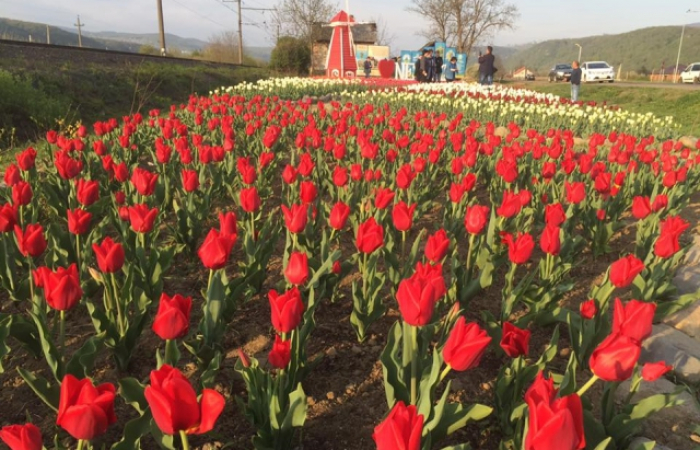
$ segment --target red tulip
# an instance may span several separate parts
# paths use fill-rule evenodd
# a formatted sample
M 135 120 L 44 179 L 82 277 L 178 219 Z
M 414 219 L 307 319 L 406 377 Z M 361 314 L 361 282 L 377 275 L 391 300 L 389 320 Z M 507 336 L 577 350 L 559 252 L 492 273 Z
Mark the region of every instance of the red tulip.
M 416 406 L 412 405 L 406 406 L 403 401 L 399 401 L 394 406 L 388 416 L 374 429 L 373 438 L 377 446 L 377 450 L 419 450 L 421 447 L 421 439 L 424 420 L 423 415 L 417 413 Z
M 153 174 L 147 170 L 136 167 L 134 170 L 131 177 L 131 182 L 139 193 L 144 196 L 149 196 L 154 193 L 158 178 L 158 174 Z
M 182 431 L 188 434 L 204 434 L 212 430 L 225 405 L 225 399 L 221 394 L 212 389 L 204 389 L 199 400 L 190 382 L 176 369 L 164 363 L 160 369 L 151 371 L 150 376 L 150 385 L 145 388 L 144 395 L 150 407 L 153 418 L 159 429 L 167 435 L 174 435 Z
M 308 219 L 308 205 L 292 205 L 291 209 L 287 208 L 284 204 L 281 207 L 284 216 L 285 224 L 289 232 L 297 234 L 303 232 L 306 226 Z
M 76 264 L 71 264 L 67 269 L 60 267 L 54 272 L 46 268 L 39 268 L 35 273 L 35 283 L 39 286 L 43 288 L 45 297 L 48 305 L 56 310 L 63 311 L 68 310 L 74 307 L 82 297 L 83 293 Z
M 438 292 L 439 287 L 431 280 L 415 274 L 409 278 L 402 280 L 399 285 L 396 295 L 397 300 L 402 317 L 405 322 L 414 326 L 423 326 L 429 323 L 432 317 L 435 304 L 440 297 L 444 294 L 444 286 L 442 292 Z
M 268 356 L 269 363 L 274 367 L 278 369 L 285 369 L 289 363 L 291 356 L 291 340 L 282 340 L 279 335 L 275 335 L 275 341 L 271 350 Z
M 282 177 L 283 181 L 287 184 L 291 184 L 295 182 L 297 177 L 297 173 L 296 169 L 292 166 L 288 164 L 284 169 L 282 173 Z
M 641 348 L 639 342 L 625 335 L 617 333 L 613 333 L 600 343 L 590 356 L 589 365 L 594 374 L 605 381 L 614 382 L 620 382 L 629 379 L 632 375 L 635 366 L 641 354 Z
M 12 231 L 17 223 L 17 209 L 15 206 L 8 204 L 3 204 L 0 208 L 0 232 L 5 233 Z
M 229 212 L 225 213 L 219 213 L 220 234 L 232 237 L 235 239 L 237 236 L 237 218 L 235 212 Z
M 566 220 L 566 214 L 563 207 L 561 203 L 554 203 L 556 204 L 547 205 L 545 208 L 545 223 L 552 226 L 557 227 L 561 226 Z
M 515 194 L 510 191 L 505 191 L 504 194 L 501 205 L 496 209 L 496 213 L 501 217 L 510 218 L 516 215 L 521 211 L 523 204 L 523 200 L 520 194 Z M 522 192 L 528 192 L 527 190 Z
M 567 202 L 573 204 L 577 204 L 585 199 L 585 184 L 582 182 L 574 182 L 570 183 L 567 181 L 565 182 L 566 196 Z
M 202 245 L 198 250 L 198 255 L 204 266 L 211 270 L 217 270 L 225 267 L 237 237 L 218 233 L 220 232 L 215 229 L 211 229 L 204 241 Z
M 444 229 L 441 229 L 428 237 L 425 249 L 426 258 L 432 262 L 439 263 L 445 256 L 448 250 L 450 243 L 450 241 Z
M 91 180 L 86 180 L 81 178 L 76 181 L 77 199 L 80 204 L 84 206 L 89 206 L 95 203 L 99 198 L 99 185 L 97 181 Z
M 23 171 L 27 171 L 35 167 L 35 161 L 37 154 L 36 150 L 31 147 L 29 147 L 22 152 L 15 155 L 15 158 L 19 167 Z
M 100 269 L 103 273 L 114 273 L 120 270 L 124 263 L 125 257 L 125 253 L 122 245 L 113 241 L 110 237 L 106 237 L 101 244 L 93 244 L 92 247 L 97 259 L 98 265 Z
M 340 166 L 336 166 L 333 173 L 333 182 L 336 187 L 343 187 L 347 185 L 348 181 L 348 172 L 346 168 Z
M 43 229 L 41 225 L 37 224 L 28 224 L 23 231 L 18 225 L 14 225 L 14 229 L 20 253 L 24 256 L 36 257 L 42 254 L 47 247 L 47 243 L 43 234 Z
M 257 188 L 254 186 L 250 187 L 241 189 L 240 196 L 240 201 L 241 207 L 245 212 L 252 213 L 257 212 L 261 205 L 261 200 L 258 194 Z
M 624 306 L 619 298 L 615 298 L 612 333 L 619 333 L 628 337 L 641 344 L 642 341 L 651 335 L 652 329 L 652 324 L 656 309 L 656 304 L 654 303 L 631 300 Z
M 399 231 L 408 231 L 412 227 L 413 217 L 414 212 L 417 206 L 415 203 L 409 207 L 405 202 L 401 201 L 394 205 L 392 212 L 392 216 L 394 227 Z
M 661 222 L 660 227 L 660 234 L 654 245 L 654 254 L 659 257 L 664 258 L 668 258 L 676 254 L 680 249 L 680 245 L 679 238 L 687 228 L 689 228 L 690 224 L 678 216 L 670 216 Z
M 378 224 L 372 216 L 371 218 L 359 225 L 356 237 L 356 246 L 360 252 L 368 254 L 372 253 L 383 245 L 384 237 L 384 230 L 382 226 Z
M 561 248 L 560 235 L 560 227 L 547 224 L 545 227 L 540 238 L 540 247 L 544 253 L 555 256 L 559 254 Z
M 345 227 L 348 218 L 350 214 L 350 209 L 348 205 L 342 202 L 337 202 L 333 207 L 330 212 L 329 219 L 329 225 L 334 229 L 339 231 Z
M 315 184 L 311 181 L 302 181 L 300 184 L 300 198 L 303 204 L 308 204 L 314 202 L 317 196 L 317 190 Z
M 22 180 L 20 171 L 16 164 L 9 164 L 6 169 L 4 175 L 4 183 L 11 187 L 17 183 Z
M 284 274 L 288 282 L 296 286 L 302 285 L 307 281 L 309 273 L 308 266 L 308 258 L 306 253 L 298 252 L 291 252 L 287 265 L 285 269 Z
M 393 201 L 395 193 L 391 189 L 387 188 L 378 188 L 375 193 L 375 207 L 378 209 L 384 209 Z
M 59 151 L 55 153 L 54 164 L 60 177 L 64 179 L 71 179 L 79 175 L 83 168 L 83 164 L 82 161 L 72 159 L 65 151 Z
M 630 285 L 633 281 L 645 268 L 644 263 L 634 255 L 629 255 L 622 258 L 613 263 L 610 267 L 610 280 L 613 285 L 619 288 L 624 288 Z
M 76 235 L 80 235 L 84 234 L 89 230 L 91 222 L 92 214 L 80 208 L 76 208 L 75 210 L 67 210 L 67 214 L 68 226 L 69 232 Z
M 27 423 L 23 425 L 10 425 L 3 427 L 0 431 L 0 439 L 12 450 L 42 450 L 43 444 L 41 432 L 38 427 L 30 423 Z
M 528 233 L 523 234 L 519 232 L 514 240 L 512 235 L 508 233 L 502 234 L 502 242 L 508 245 L 509 259 L 513 264 L 523 264 L 529 260 L 535 245 L 533 237 Z
M 200 184 L 199 181 L 199 175 L 196 170 L 182 169 L 181 173 L 183 188 L 186 192 L 192 192 L 198 189 Z
M 480 234 L 484 229 L 489 220 L 489 207 L 478 205 L 468 206 L 466 211 L 465 220 L 465 227 L 468 233 L 475 235 Z
M 529 425 L 523 450 L 580 450 L 586 447 L 583 422 L 583 410 L 581 400 L 577 394 L 573 394 L 560 398 L 556 398 L 558 390 L 554 389 L 552 379 L 545 380 L 541 371 L 535 381 L 525 394 L 525 400 L 528 406 Z
M 491 339 L 485 331 L 475 323 L 471 323 L 467 324 L 464 316 L 460 316 L 450 334 L 442 350 L 445 363 L 449 365 L 453 370 L 460 371 L 464 371 L 478 366 L 482 357 L 491 341 Z
M 129 218 L 132 230 L 138 233 L 148 233 L 153 229 L 158 213 L 158 208 L 151 209 L 145 204 L 136 204 L 138 205 L 128 206 Z
M 278 294 L 276 290 L 271 290 L 268 295 L 271 311 L 271 321 L 273 326 L 278 333 L 289 333 L 298 326 L 302 318 L 304 310 L 304 305 L 301 298 L 301 294 L 296 286 L 283 294 Z
M 23 206 L 28 205 L 31 201 L 33 197 L 33 192 L 30 184 L 24 181 L 20 180 L 12 186 L 12 197 L 13 205 L 18 206 Z
M 642 368 L 641 375 L 644 380 L 648 382 L 652 382 L 655 381 L 665 374 L 673 369 L 673 366 L 669 366 L 663 361 L 652 363 L 645 363 Z
M 585 301 L 580 304 L 580 313 L 583 318 L 589 320 L 593 318 L 597 314 L 598 310 L 596 303 L 594 299 L 589 300 Z
M 637 196 L 633 198 L 632 207 L 632 213 L 635 218 L 639 220 L 646 218 L 652 211 L 650 201 L 648 197 L 641 196 Z
M 501 348 L 512 358 L 516 358 L 522 355 L 528 356 L 529 350 L 529 343 L 531 332 L 526 329 L 521 329 L 509 322 L 504 322 L 502 329 L 502 336 L 500 344 Z
M 655 197 L 655 198 L 652 204 L 651 208 L 653 212 L 657 212 L 667 207 L 668 205 L 668 197 L 664 194 L 660 194 Z
M 74 438 L 80 440 L 91 440 L 105 433 L 109 425 L 113 424 L 117 421 L 114 411 L 115 387 L 110 383 L 105 383 L 95 387 L 91 380 L 87 378 L 80 380 L 69 374 L 63 378 L 60 390 L 60 397 L 56 424 L 64 429 Z
M 161 339 L 168 340 L 181 338 L 188 334 L 190 322 L 190 316 L 192 305 L 192 298 L 176 294 L 171 297 L 162 292 L 158 308 L 152 327 L 153 330 Z

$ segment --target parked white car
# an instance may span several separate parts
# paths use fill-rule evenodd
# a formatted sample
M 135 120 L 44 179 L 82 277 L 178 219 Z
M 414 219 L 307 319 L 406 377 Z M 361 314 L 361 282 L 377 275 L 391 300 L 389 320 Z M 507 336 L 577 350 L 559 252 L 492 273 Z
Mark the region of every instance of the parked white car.
M 700 61 L 699 63 L 694 63 L 690 64 L 687 68 L 680 73 L 680 78 L 683 83 L 696 83 L 700 82 Z
M 595 61 L 591 62 L 586 62 L 581 66 L 582 72 L 582 82 L 601 82 L 607 81 L 611 83 L 614 82 L 615 74 L 614 68 L 604 61 Z

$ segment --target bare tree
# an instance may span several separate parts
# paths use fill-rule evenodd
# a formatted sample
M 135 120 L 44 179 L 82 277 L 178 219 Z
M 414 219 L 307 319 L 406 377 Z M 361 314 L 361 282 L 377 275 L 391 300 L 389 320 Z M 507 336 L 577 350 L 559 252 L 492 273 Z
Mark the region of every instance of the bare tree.
M 456 47 L 459 52 L 470 53 L 471 49 L 479 42 L 493 36 L 495 32 L 506 29 L 512 29 L 516 20 L 519 16 L 518 7 L 514 4 L 510 4 L 503 0 L 413 0 L 413 6 L 409 7 L 408 11 L 417 13 L 424 17 L 429 23 L 429 27 L 421 33 L 428 38 L 446 42 Z
M 281 0 L 280 4 L 278 5 L 271 21 L 274 25 L 274 32 L 281 34 L 288 35 L 301 38 L 308 42 L 310 48 L 316 36 L 319 28 L 313 24 L 320 22 L 328 22 L 335 12 L 337 6 L 328 0 Z
M 397 36 L 393 33 L 390 32 L 390 29 L 385 19 L 381 15 L 377 18 L 373 18 L 369 21 L 376 23 L 377 28 L 376 43 L 378 45 L 391 47 L 392 43 L 396 40 Z
M 238 37 L 236 32 L 232 31 L 223 31 L 214 35 L 209 38 L 208 44 L 202 51 L 203 58 L 207 60 L 219 62 L 234 63 L 238 63 Z

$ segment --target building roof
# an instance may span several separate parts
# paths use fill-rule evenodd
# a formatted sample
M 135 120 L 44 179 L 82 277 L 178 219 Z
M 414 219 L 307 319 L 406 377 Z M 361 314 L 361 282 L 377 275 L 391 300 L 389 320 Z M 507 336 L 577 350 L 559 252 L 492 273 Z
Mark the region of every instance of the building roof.
M 377 40 L 377 23 L 359 23 L 352 26 L 352 30 L 353 40 L 355 44 L 368 45 L 374 45 Z M 333 29 L 326 23 L 316 22 L 313 26 L 313 33 L 316 43 L 330 43 Z M 331 20 L 335 21 L 335 18 Z

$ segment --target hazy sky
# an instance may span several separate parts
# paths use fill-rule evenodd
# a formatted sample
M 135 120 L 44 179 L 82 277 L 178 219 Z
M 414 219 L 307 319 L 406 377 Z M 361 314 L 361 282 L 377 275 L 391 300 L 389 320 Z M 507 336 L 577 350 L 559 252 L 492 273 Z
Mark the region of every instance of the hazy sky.
M 700 1 L 670 0 L 506 0 L 518 5 L 520 13 L 515 30 L 498 34 L 492 41 L 497 45 L 521 44 L 561 37 L 580 37 L 601 34 L 613 34 L 656 25 L 680 25 L 684 23 L 700 22 L 700 13 L 685 13 L 690 8 L 700 10 Z M 77 13 L 85 24 L 85 31 L 157 32 L 156 0 L 0 0 L 0 17 L 39 22 L 68 27 L 75 23 Z M 219 0 L 163 0 L 166 32 L 186 37 L 194 37 L 205 40 L 216 33 L 237 28 L 236 3 Z M 360 22 L 381 17 L 395 37 L 392 47 L 393 52 L 421 47 L 425 39 L 417 35 L 425 24 L 420 16 L 406 11 L 412 0 L 350 0 L 350 10 Z M 245 45 L 272 46 L 272 40 L 264 24 L 268 13 L 248 10 L 243 12 L 244 28 Z M 272 8 L 277 4 L 277 0 L 243 0 L 243 8 Z M 345 5 L 345 0 L 337 2 L 339 8 Z

